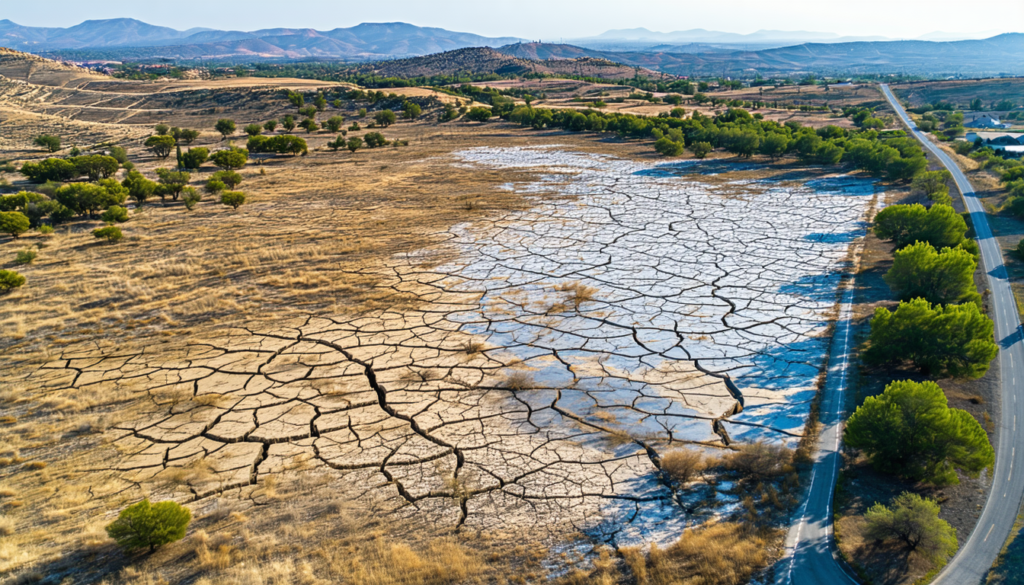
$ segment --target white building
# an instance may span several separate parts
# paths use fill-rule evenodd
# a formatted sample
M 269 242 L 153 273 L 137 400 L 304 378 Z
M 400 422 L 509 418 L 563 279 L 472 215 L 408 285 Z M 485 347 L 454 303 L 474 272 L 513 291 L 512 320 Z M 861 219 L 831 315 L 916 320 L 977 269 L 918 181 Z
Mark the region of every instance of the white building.
M 990 114 L 981 114 L 963 124 L 967 127 L 984 128 L 994 128 L 1007 129 L 1011 127 L 1011 125 L 1001 123 L 998 117 Z
M 980 140 L 983 146 L 987 146 L 997 151 L 1003 151 L 1018 154 L 1024 153 L 1024 133 L 994 132 L 977 131 L 975 132 L 968 132 L 965 137 L 966 141 L 974 143 Z

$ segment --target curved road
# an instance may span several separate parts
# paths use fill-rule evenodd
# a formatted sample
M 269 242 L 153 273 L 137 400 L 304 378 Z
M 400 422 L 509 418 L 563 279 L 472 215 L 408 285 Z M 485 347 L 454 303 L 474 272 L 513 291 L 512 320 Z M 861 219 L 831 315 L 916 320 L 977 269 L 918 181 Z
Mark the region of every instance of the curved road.
M 939 585 L 974 585 L 982 582 L 1010 533 L 1024 494 L 1024 442 L 1019 454 L 1015 446 L 1022 441 L 1024 430 L 1018 429 L 1018 418 L 1024 426 L 1024 348 L 1019 329 L 1020 321 L 1001 252 L 988 224 L 986 215 L 969 182 L 954 161 L 919 131 L 886 85 L 880 87 L 886 98 L 913 135 L 951 172 L 972 218 L 993 305 L 996 339 L 1001 349 L 998 356 L 1001 381 L 1001 416 L 996 449 L 996 459 L 992 490 L 975 529 L 956 555 L 932 583 Z M 839 462 L 839 451 L 842 429 L 842 396 L 846 387 L 846 367 L 849 351 L 849 315 L 846 296 L 833 341 L 833 360 L 839 362 L 830 369 L 822 406 L 823 427 L 812 473 L 809 493 L 786 538 L 786 554 L 778 566 L 776 582 L 781 585 L 805 585 L 856 583 L 835 559 L 832 538 L 832 499 Z

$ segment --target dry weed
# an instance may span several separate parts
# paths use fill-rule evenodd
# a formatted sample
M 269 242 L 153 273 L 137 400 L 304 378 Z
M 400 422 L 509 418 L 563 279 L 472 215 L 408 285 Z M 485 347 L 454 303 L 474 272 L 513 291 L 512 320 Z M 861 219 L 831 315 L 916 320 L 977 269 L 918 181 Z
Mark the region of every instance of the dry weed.
M 695 451 L 683 449 L 679 449 L 668 452 L 664 455 L 661 460 L 662 469 L 674 480 L 681 485 L 688 483 L 699 473 L 705 469 L 705 463 L 703 454 Z

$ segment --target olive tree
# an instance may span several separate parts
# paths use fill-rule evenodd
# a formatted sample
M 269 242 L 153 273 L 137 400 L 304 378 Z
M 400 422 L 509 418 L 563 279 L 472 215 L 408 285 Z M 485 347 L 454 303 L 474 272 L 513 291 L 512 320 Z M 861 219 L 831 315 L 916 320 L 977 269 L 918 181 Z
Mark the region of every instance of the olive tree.
M 230 206 L 235 209 L 244 204 L 246 200 L 246 197 L 244 193 L 239 191 L 223 191 L 221 194 L 220 200 L 222 204 Z
M 59 151 L 61 148 L 61 140 L 59 136 L 51 135 L 39 135 L 33 141 L 35 145 L 43 148 L 51 153 Z
M 167 158 L 175 147 L 176 142 L 173 136 L 166 136 L 155 135 L 148 138 L 144 144 L 148 148 L 157 156 L 161 158 Z
M 893 499 L 889 507 L 877 502 L 864 514 L 866 537 L 879 541 L 894 541 L 913 552 L 917 552 L 934 561 L 939 561 L 954 555 L 958 547 L 955 529 L 947 522 L 939 518 L 940 506 L 933 500 L 908 492 L 904 492 Z
M 187 172 L 161 168 L 156 170 L 160 184 L 164 188 L 159 192 L 162 200 L 166 193 L 171 195 L 173 201 L 176 201 L 183 189 L 187 186 L 191 179 L 191 174 Z
M 244 131 L 247 135 L 252 136 L 257 136 L 261 134 L 264 128 L 259 124 L 254 123 L 245 126 Z
M 222 135 L 223 139 L 232 134 L 236 131 L 236 126 L 234 121 L 230 119 L 219 119 L 215 125 L 215 129 Z
M 397 121 L 396 113 L 389 109 L 385 109 L 375 114 L 374 117 L 375 122 L 382 127 L 386 128 Z
M 215 152 L 211 157 L 212 161 L 220 168 L 230 170 L 236 170 L 244 167 L 248 159 L 248 150 L 241 148 L 233 147 L 231 148 Z

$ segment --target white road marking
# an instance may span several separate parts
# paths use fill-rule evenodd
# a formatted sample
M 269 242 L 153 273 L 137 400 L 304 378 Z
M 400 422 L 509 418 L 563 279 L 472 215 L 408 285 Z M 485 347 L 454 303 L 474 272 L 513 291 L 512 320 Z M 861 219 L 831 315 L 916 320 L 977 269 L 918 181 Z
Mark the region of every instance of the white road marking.
M 983 538 L 983 542 L 986 542 L 987 540 L 994 528 L 994 524 L 992 524 L 989 529 L 984 539 Z

